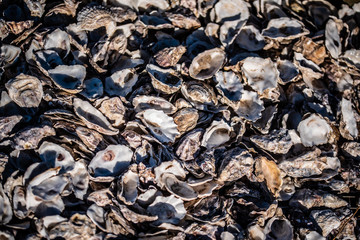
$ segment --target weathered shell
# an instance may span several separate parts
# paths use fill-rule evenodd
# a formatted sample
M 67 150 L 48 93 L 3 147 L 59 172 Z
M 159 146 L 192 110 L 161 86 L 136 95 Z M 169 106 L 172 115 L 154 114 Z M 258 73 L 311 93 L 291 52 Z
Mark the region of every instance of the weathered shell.
M 231 137 L 233 130 L 233 128 L 223 120 L 219 121 L 213 121 L 211 125 L 206 130 L 203 136 L 203 138 L 201 144 L 202 146 L 207 148 L 208 149 L 216 148 L 217 147 L 229 141 Z
M 319 115 L 315 114 L 312 114 L 300 122 L 297 129 L 300 134 L 301 142 L 302 142 L 304 146 L 310 147 L 315 145 L 319 145 L 328 143 L 330 141 L 333 134 L 333 131 L 331 127 L 326 120 Z
M 130 68 L 126 68 L 115 72 L 109 77 L 108 76 L 105 80 L 105 92 L 111 96 L 121 96 L 125 97 L 127 94 L 131 92 L 133 87 L 136 83 L 138 79 L 138 75 L 136 74 L 135 69 Z
M 191 64 L 189 69 L 189 73 L 191 77 L 199 80 L 204 80 L 210 78 L 215 75 L 215 74 L 222 66 L 225 60 L 225 55 L 224 51 L 219 48 L 215 48 L 213 49 L 207 50 L 201 53 L 194 58 Z
M 84 81 L 84 88 L 80 94 L 91 100 L 94 99 L 98 98 L 102 96 L 104 91 L 103 86 L 103 84 L 101 80 L 97 78 L 92 78 Z
M 262 32 L 263 37 L 267 37 L 278 41 L 289 40 L 295 39 L 305 35 L 309 34 L 309 31 L 305 28 L 303 23 L 295 19 L 292 19 L 287 17 L 283 17 L 281 18 L 271 19 L 268 24 L 266 30 L 265 28 Z
M 105 118 L 103 114 L 89 103 L 78 98 L 75 98 L 73 101 L 74 111 L 77 116 L 84 121 L 84 122 L 89 128 L 97 130 L 97 131 L 106 135 L 115 135 L 119 133 L 119 130 L 112 127 L 108 120 Z
M 71 154 L 64 148 L 56 144 L 49 142 L 44 141 L 41 145 L 38 150 L 41 159 L 50 167 L 60 167 L 64 171 L 72 170 L 74 168 L 75 162 Z
M 347 139 L 352 140 L 357 138 L 358 136 L 358 131 L 357 124 L 352 106 L 351 101 L 347 100 L 348 99 L 343 98 L 340 104 L 341 106 L 341 111 L 342 115 L 341 116 L 341 120 L 339 129 L 342 136 Z
M 235 20 L 239 21 L 246 20 L 249 18 L 250 14 L 247 6 L 245 2 L 246 1 L 240 0 L 233 1 L 229 0 L 219 0 L 215 5 L 213 10 L 211 14 L 212 21 L 219 23 L 231 20 Z
M 339 34 L 339 30 L 340 32 L 342 28 L 342 24 L 341 20 L 335 19 L 329 19 L 326 25 L 325 32 L 325 45 L 327 49 L 330 53 L 332 57 L 336 59 L 341 55 L 342 49 L 341 42 Z
M 225 97 L 227 101 L 240 101 L 242 94 L 243 90 L 243 86 L 241 82 L 241 78 L 233 72 L 231 71 L 218 71 L 215 75 L 214 77 L 217 83 L 216 87 L 219 92 Z
M 154 58 L 156 62 L 160 67 L 165 67 L 163 68 L 175 66 L 181 58 L 186 51 L 186 47 L 185 47 L 181 45 L 180 46 L 174 47 L 165 48 L 161 50 L 154 55 Z
M 195 200 L 198 196 L 198 195 L 191 186 L 190 187 L 187 183 L 180 180 L 174 175 L 170 173 L 163 173 L 161 177 L 161 182 L 162 180 L 163 184 L 167 191 L 179 198 L 185 201 Z
M 71 183 L 74 189 L 74 195 L 78 198 L 82 200 L 87 192 L 89 185 L 89 175 L 85 164 L 80 161 L 76 161 L 73 170 L 70 171 L 71 179 Z
M 23 150 L 26 149 L 35 149 L 43 138 L 56 135 L 55 129 L 49 126 L 45 125 L 46 126 L 39 127 L 35 127 L 28 129 L 26 129 L 22 131 L 17 133 L 14 138 L 14 142 L 16 143 L 15 149 Z
M 267 187 L 272 194 L 277 197 L 278 196 L 281 189 L 282 183 L 282 179 L 280 170 L 276 164 L 275 162 L 269 160 L 265 157 L 261 157 L 261 158 L 256 159 L 255 170 L 255 172 L 259 181 L 264 181 L 265 179 Z
M 149 73 L 152 80 L 152 84 L 155 89 L 162 93 L 167 94 L 172 94 L 176 92 L 180 89 L 182 81 L 181 77 L 177 72 L 172 69 L 163 69 L 152 64 L 148 64 L 146 67 L 147 72 Z
M 343 53 L 343 58 L 347 61 L 354 65 L 358 68 L 360 68 L 360 50 L 354 49 L 349 49 L 351 50 L 346 50 L 344 54 Z
M 267 223 L 264 230 L 264 234 L 266 235 L 266 239 L 271 236 L 271 238 L 277 239 L 288 240 L 292 240 L 294 237 L 293 231 L 293 227 L 290 222 L 290 221 L 285 218 L 272 217 Z
M 258 57 L 247 57 L 243 62 L 241 69 L 244 74 L 249 85 L 255 90 L 261 93 L 268 89 L 275 88 L 277 85 L 277 81 L 279 77 L 279 73 L 277 69 L 275 64 L 272 62 L 270 58 L 265 59 Z
M 230 150 L 224 153 L 221 164 L 218 170 L 219 174 L 217 180 L 220 182 L 232 182 L 238 180 L 244 176 L 250 178 L 253 171 L 254 160 L 249 152 L 243 149 L 237 147 Z
M 299 189 L 290 200 L 289 205 L 293 207 L 300 207 L 308 210 L 309 209 L 319 207 L 334 208 L 338 208 L 342 207 L 347 206 L 348 203 L 344 200 L 330 193 L 325 192 L 320 190 L 300 189 Z
M 263 136 L 259 135 L 255 135 L 250 138 L 250 140 L 260 147 L 266 150 L 276 154 L 286 154 L 290 149 L 293 145 L 293 143 L 287 129 L 281 129 L 279 130 L 275 130 L 270 133 L 270 134 Z
M 144 95 L 140 95 L 135 97 L 132 102 L 136 112 L 140 112 L 145 110 L 147 109 L 151 109 L 160 110 L 167 114 L 173 114 L 176 110 L 175 106 L 162 97 L 148 96 Z
M 262 49 L 266 45 L 265 40 L 264 38 L 259 31 L 259 30 L 252 25 L 248 25 L 250 26 L 243 26 L 241 30 L 235 41 L 239 46 L 240 47 L 249 51 L 258 51 Z
M 179 199 L 172 195 L 168 196 L 170 197 L 166 197 L 158 196 L 152 204 L 148 206 L 147 210 L 151 215 L 155 215 L 158 216 L 158 220 L 153 223 L 155 224 L 168 223 L 175 224 L 179 223 L 179 221 L 185 217 L 186 213 L 186 211 L 183 204 L 183 201 Z
M 204 110 L 211 111 L 218 103 L 215 93 L 211 86 L 202 82 L 196 81 L 192 81 L 183 83 L 181 90 L 181 91 L 184 97 L 196 108 L 200 110 Z
M 315 150 L 296 157 L 287 159 L 282 161 L 277 166 L 289 176 L 294 177 L 307 177 L 319 175 L 326 171 L 330 171 L 331 170 L 337 172 L 340 167 L 340 162 L 338 158 L 334 157 L 320 156 L 321 151 L 319 149 L 315 149 Z
M 199 115 L 197 110 L 193 108 L 183 108 L 185 109 L 181 109 L 174 114 L 173 117 L 175 123 L 180 134 L 182 134 L 191 130 L 195 128 L 197 124 L 198 118 L 199 120 Z
M 289 83 L 290 82 L 296 81 L 299 74 L 299 71 L 297 67 L 291 61 L 287 60 L 280 60 L 280 58 L 277 62 L 277 66 L 279 73 L 279 77 L 280 83 L 285 84 Z
M 7 67 L 11 65 L 16 62 L 21 52 L 21 49 L 15 46 L 6 44 L 2 44 L 2 45 L 0 48 L 0 62 L 2 66 Z
M 0 117 L 0 141 L 9 136 L 10 131 L 11 132 L 15 125 L 21 121 L 23 117 L 20 115 L 12 115 L 14 116 L 4 117 Z
M 118 198 L 124 202 L 125 204 L 130 205 L 134 204 L 138 196 L 138 192 L 139 178 L 138 174 L 134 172 L 131 169 L 126 172 L 125 172 L 121 178 L 121 182 L 120 183 L 121 189 L 118 195 Z
M 203 130 L 201 129 L 194 129 L 194 130 L 185 135 L 180 141 L 178 146 L 176 150 L 176 154 L 179 158 L 180 159 L 184 161 L 189 161 L 195 159 L 195 158 L 199 153 L 201 141 L 200 141 L 203 134 Z
M 94 177 L 98 177 L 107 176 L 113 177 L 118 175 L 127 169 L 130 164 L 133 155 L 133 151 L 128 147 L 124 145 L 109 145 L 105 150 L 99 151 L 91 161 L 88 166 L 89 170 L 90 170 Z
M 334 229 L 338 229 L 339 226 L 340 228 L 341 222 L 340 220 L 335 213 L 330 210 L 326 209 L 328 210 L 314 210 L 310 212 L 311 217 L 315 220 L 316 224 L 320 227 L 322 231 L 322 235 L 325 237 L 327 237 Z
M 156 177 L 156 181 L 158 185 L 162 188 L 164 187 L 164 183 L 161 180 L 162 175 L 166 173 L 170 173 L 179 178 L 180 179 L 185 179 L 186 175 L 186 174 L 185 170 L 181 167 L 180 163 L 175 160 L 172 161 L 162 162 L 159 166 L 154 169 L 154 172 Z
M 103 100 L 98 110 L 102 113 L 109 119 L 113 127 L 118 127 L 122 126 L 125 122 L 125 117 L 126 109 L 123 103 L 119 97 L 111 97 L 113 98 Z
M 27 108 L 38 107 L 42 99 L 43 95 L 43 89 L 40 80 L 33 76 L 22 74 L 20 74 L 13 79 L 9 80 L 5 85 L 9 93 L 10 98 L 18 105 L 21 107 Z
M 177 125 L 174 122 L 173 118 L 166 115 L 163 111 L 153 109 L 149 109 L 144 111 L 138 116 L 141 117 L 142 122 L 146 125 L 158 140 L 165 143 L 169 143 L 174 142 L 175 138 L 179 133 L 177 129 Z
M 86 69 L 84 66 L 80 65 L 60 65 L 52 69 L 48 70 L 49 75 L 54 82 L 56 86 L 63 90 L 68 92 L 71 93 L 77 93 L 81 91 L 83 86 L 83 80 L 85 79 L 86 73 Z
M 1 215 L 0 220 L 1 224 L 5 224 L 9 223 L 12 218 L 13 215 L 11 205 L 8 197 L 4 192 L 2 185 L 1 183 L 0 185 L 0 217 Z
M 105 212 L 103 208 L 98 206 L 94 203 L 87 209 L 86 213 L 87 215 L 97 227 L 103 231 L 106 231 L 106 223 L 104 218 Z
M 244 118 L 250 121 L 255 121 L 261 118 L 262 114 L 261 112 L 265 109 L 263 105 L 264 104 L 262 100 L 261 100 L 256 92 L 244 90 L 240 101 L 235 103 L 232 107 L 234 110 L 239 116 Z
M 61 56 L 66 57 L 69 53 L 71 49 L 70 46 L 70 40 L 68 35 L 66 32 L 59 29 L 57 29 L 52 32 L 46 36 L 44 45 L 44 49 L 49 50 L 54 50 Z

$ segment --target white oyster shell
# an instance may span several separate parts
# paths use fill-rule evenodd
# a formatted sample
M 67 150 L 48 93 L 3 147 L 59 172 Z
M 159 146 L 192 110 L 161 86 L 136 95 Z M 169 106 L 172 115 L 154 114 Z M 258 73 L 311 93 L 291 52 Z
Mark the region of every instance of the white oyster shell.
M 271 19 L 268 24 L 266 29 L 262 30 L 262 35 L 269 38 L 279 41 L 295 39 L 301 37 L 301 36 L 309 34 L 309 31 L 305 28 L 303 23 L 295 19 L 290 18 L 286 17 L 282 17 L 282 18 Z
M 163 183 L 168 192 L 169 192 L 177 197 L 178 197 L 185 201 L 195 200 L 198 196 L 198 195 L 191 186 L 190 187 L 187 183 L 180 180 L 174 175 L 170 173 L 165 173 L 161 175 L 161 180 Z
M 177 129 L 177 125 L 174 122 L 173 118 L 166 115 L 163 111 L 159 110 L 152 109 L 148 109 L 144 111 L 138 116 L 141 117 L 142 122 L 146 125 L 158 140 L 164 143 L 174 142 L 176 136 L 180 134 Z
M 137 188 L 139 184 L 139 178 L 138 174 L 133 172 L 132 170 L 128 170 L 121 178 L 121 190 L 118 196 L 120 200 L 121 200 L 128 205 L 130 205 L 134 204 L 138 196 L 138 190 Z
M 277 86 L 277 82 L 279 77 L 279 73 L 277 69 L 275 64 L 272 62 L 270 58 L 265 59 L 258 57 L 249 57 L 244 60 L 241 68 L 246 78 L 249 85 L 255 90 L 261 93 L 268 89 L 274 88 Z
M 155 215 L 158 216 L 158 220 L 153 223 L 157 225 L 163 223 L 179 224 L 180 220 L 184 218 L 186 214 L 186 211 L 183 204 L 183 201 L 179 199 L 172 195 L 168 196 L 170 197 L 166 197 L 158 196 L 152 204 L 148 206 L 147 210 L 151 215 Z
M 211 149 L 222 145 L 230 140 L 232 132 L 233 132 L 233 128 L 223 120 L 219 121 L 213 121 L 211 125 L 206 130 L 203 136 L 201 146 L 208 148 L 206 149 Z
M 129 68 L 125 69 L 124 69 L 117 71 L 110 76 L 105 79 L 105 92 L 111 96 L 121 96 L 125 97 L 126 95 L 132 91 L 132 88 L 136 83 L 138 79 L 138 75 L 136 74 L 135 69 Z
M 67 33 L 66 32 L 59 29 L 57 29 L 52 32 L 46 36 L 44 45 L 44 49 L 49 50 L 47 49 L 54 50 L 61 56 L 66 57 L 69 53 L 71 49 L 70 44 L 70 39 Z
M 76 97 L 73 101 L 74 111 L 77 116 L 81 119 L 83 120 L 87 127 L 97 130 L 97 131 L 106 135 L 115 135 L 119 133 L 119 130 L 112 127 L 110 123 L 105 116 L 88 102 L 82 100 Z
M 348 99 L 343 98 L 340 104 L 341 108 L 342 118 L 341 117 L 342 122 L 340 122 L 340 132 L 344 138 L 346 138 L 350 140 L 356 139 L 358 136 L 358 131 L 357 124 L 354 112 L 351 101 L 347 100 Z
M 138 112 L 145 111 L 143 110 L 150 109 L 161 110 L 165 113 L 168 114 L 172 114 L 176 111 L 176 107 L 168 101 L 165 99 L 161 97 L 149 96 L 143 95 L 139 95 L 141 96 L 137 96 L 134 98 L 132 103 L 135 108 L 135 111 Z
M 218 48 L 214 48 L 214 49 L 207 50 L 201 53 L 194 58 L 191 64 L 189 69 L 189 73 L 192 78 L 200 80 L 204 80 L 210 78 L 215 75 L 215 74 L 222 66 L 224 62 L 226 57 L 225 53 L 222 49 Z
M 250 121 L 255 121 L 261 118 L 261 112 L 265 109 L 263 105 L 263 101 L 261 100 L 256 92 L 244 90 L 240 101 L 235 103 L 232 107 L 234 110 L 239 116 L 244 118 Z
M 63 90 L 68 92 L 71 93 L 77 93 L 81 91 L 82 90 L 83 82 L 86 76 L 86 69 L 84 66 L 80 65 L 60 65 L 52 69 L 48 70 L 49 75 L 54 82 L 56 86 Z
M 243 85 L 242 85 L 240 77 L 237 75 L 232 71 L 220 71 L 215 74 L 215 79 L 218 83 L 216 87 L 220 93 L 230 101 L 239 101 L 241 98 L 243 90 Z
M 304 146 L 309 147 L 328 143 L 333 133 L 333 131 L 331 127 L 328 123 L 324 118 L 317 114 L 312 114 L 300 122 L 297 129 L 300 135 L 301 141 Z
M 247 6 L 245 1 L 241 0 L 219 0 L 215 5 L 212 13 L 211 14 L 212 21 L 219 23 L 232 20 L 237 20 L 239 21 L 248 19 L 250 15 L 249 10 Z
M 336 59 L 341 55 L 342 49 L 340 37 L 339 32 L 342 29 L 338 29 L 339 22 L 340 20 L 330 18 L 332 19 L 329 19 L 326 25 L 325 32 L 325 45 L 331 56 Z
M 180 179 L 185 179 L 186 175 L 186 174 L 185 170 L 181 167 L 180 163 L 175 160 L 172 161 L 162 162 L 159 166 L 154 169 L 155 177 L 157 183 L 162 189 L 164 186 L 164 184 L 162 180 L 161 179 L 162 175 L 166 173 L 170 173 L 179 178 Z
M 43 142 L 38 150 L 41 159 L 50 167 L 61 167 L 63 171 L 66 171 L 71 170 L 74 168 L 75 162 L 71 154 L 65 149 L 59 145 L 50 142 L 44 141 L 46 142 Z
M 130 164 L 133 155 L 133 151 L 128 147 L 124 145 L 109 145 L 105 150 L 99 151 L 91 161 L 88 167 L 93 176 L 96 177 L 108 176 L 112 177 L 116 176 L 120 174 L 127 169 Z
M 177 72 L 172 69 L 164 69 L 152 64 L 147 64 L 146 69 L 150 75 L 150 76 L 152 80 L 152 84 L 154 88 L 162 93 L 167 94 L 172 94 L 176 92 L 180 89 L 182 81 L 181 77 L 180 76 Z
M 241 30 L 235 41 L 239 46 L 240 47 L 247 50 L 248 51 L 258 51 L 262 49 L 266 45 L 265 40 L 264 38 L 259 31 L 259 30 L 252 25 L 248 25 L 250 26 L 243 26 Z

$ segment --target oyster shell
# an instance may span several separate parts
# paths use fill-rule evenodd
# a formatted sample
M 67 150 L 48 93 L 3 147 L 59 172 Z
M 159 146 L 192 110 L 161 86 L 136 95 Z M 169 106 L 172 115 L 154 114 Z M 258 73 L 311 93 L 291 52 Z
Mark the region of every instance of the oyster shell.
M 333 133 L 333 131 L 331 127 L 326 120 L 319 115 L 315 114 L 310 114 L 312 115 L 308 115 L 305 119 L 300 122 L 297 129 L 300 134 L 301 141 L 303 145 L 309 147 L 324 144 L 331 142 Z
M 59 65 L 53 69 L 49 69 L 48 71 L 49 75 L 54 82 L 56 86 L 63 90 L 68 92 L 71 93 L 77 93 L 81 91 L 83 86 L 83 82 L 85 78 L 86 74 L 86 69 L 84 66 L 80 65 Z
M 33 76 L 22 74 L 20 74 L 13 79 L 9 80 L 5 85 L 8 91 L 10 97 L 15 103 L 21 107 L 28 108 L 34 108 L 38 107 L 42 99 L 43 95 L 43 89 L 40 80 Z
M 217 71 L 221 68 L 225 60 L 225 55 L 224 51 L 219 48 L 215 48 L 213 49 L 207 50 L 203 52 L 198 55 L 193 59 L 189 69 L 189 73 L 192 78 L 199 80 L 204 80 L 210 78 L 215 75 Z
M 267 159 L 266 157 L 262 157 L 258 159 L 256 159 L 255 170 L 256 168 L 255 172 L 259 180 L 265 180 L 268 188 L 271 193 L 275 196 L 279 196 L 279 192 L 280 192 L 283 181 L 282 179 L 280 170 L 276 163 Z
M 97 152 L 95 156 L 91 161 L 88 166 L 90 171 L 94 177 L 103 177 L 107 176 L 114 177 L 120 174 L 125 171 L 130 164 L 133 156 L 133 151 L 128 147 L 124 145 L 109 145 L 107 148 L 101 151 Z
M 303 23 L 295 19 L 290 18 L 286 17 L 280 17 L 282 18 L 271 19 L 268 24 L 266 28 L 261 32 L 263 36 L 280 42 L 286 40 L 290 40 L 298 38 L 305 35 L 309 34 L 309 31 L 305 28 Z
M 207 128 L 203 136 L 202 140 L 201 145 L 206 148 L 209 149 L 215 148 L 229 141 L 231 137 L 232 131 L 233 133 L 233 128 L 228 125 L 225 121 L 221 120 L 222 121 L 213 121 L 209 128 Z
M 87 127 L 88 127 L 106 135 L 115 135 L 119 133 L 118 129 L 113 128 L 109 122 L 103 114 L 89 103 L 78 98 L 75 98 L 73 102 L 74 110 L 75 113 L 79 118 L 83 120 Z
M 115 72 L 110 76 L 105 79 L 105 91 L 108 95 L 113 96 L 122 96 L 124 97 L 131 92 L 133 87 L 136 83 L 138 79 L 138 76 L 133 68 L 127 68 Z
M 268 89 L 274 88 L 277 86 L 277 82 L 279 77 L 279 73 L 277 69 L 275 64 L 269 58 L 265 59 L 257 57 L 249 57 L 244 60 L 241 68 L 244 74 L 249 85 L 255 90 L 261 93 Z
M 141 113 L 138 117 L 141 117 L 142 122 L 147 126 L 155 137 L 160 141 L 164 143 L 169 143 L 174 142 L 175 138 L 179 133 L 177 129 L 177 125 L 174 122 L 173 118 L 170 117 L 166 115 L 163 111 L 159 110 L 151 109 L 149 109 L 142 112 Z
M 171 69 L 163 69 L 151 64 L 146 65 L 146 69 L 150 75 L 152 80 L 152 84 L 155 89 L 162 93 L 167 94 L 172 94 L 176 92 L 180 89 L 182 81 L 182 80 L 178 73 Z
M 59 145 L 50 142 L 44 141 L 41 145 L 38 150 L 41 159 L 50 167 L 61 167 L 62 171 L 67 172 L 65 171 L 71 170 L 74 168 L 75 162 L 71 154 L 64 148 Z
M 152 215 L 158 216 L 158 220 L 157 220 L 153 223 L 157 225 L 159 224 L 164 223 L 178 224 L 180 220 L 184 218 L 186 214 L 186 211 L 183 204 L 183 201 L 179 199 L 172 195 L 168 197 L 166 197 L 158 196 L 153 203 L 148 206 L 147 211 Z

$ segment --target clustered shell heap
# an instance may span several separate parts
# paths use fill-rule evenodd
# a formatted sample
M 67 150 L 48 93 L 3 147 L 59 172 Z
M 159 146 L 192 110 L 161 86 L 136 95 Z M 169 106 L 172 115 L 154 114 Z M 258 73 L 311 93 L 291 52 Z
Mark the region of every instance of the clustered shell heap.
M 91 1 L 69 0 L 0 0 L 0 197 L 0 239 L 81 239 L 85 240 L 110 239 L 222 239 L 291 240 L 360 239 L 359 223 L 353 214 L 360 196 L 360 145 L 359 141 L 360 103 L 360 2 L 351 6 L 338 1 L 312 0 L 103 0 Z

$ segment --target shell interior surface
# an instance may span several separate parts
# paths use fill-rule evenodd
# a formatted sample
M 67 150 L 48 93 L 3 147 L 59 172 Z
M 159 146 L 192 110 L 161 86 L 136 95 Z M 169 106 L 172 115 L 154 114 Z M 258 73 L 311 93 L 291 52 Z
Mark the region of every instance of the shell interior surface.
M 106 0 L 92 1 L 0 0 L 0 239 L 71 239 L 107 240 L 114 239 L 233 240 L 237 239 L 288 240 L 359 239 L 360 227 L 355 215 L 360 187 L 360 27 L 360 1 L 303 0 Z

